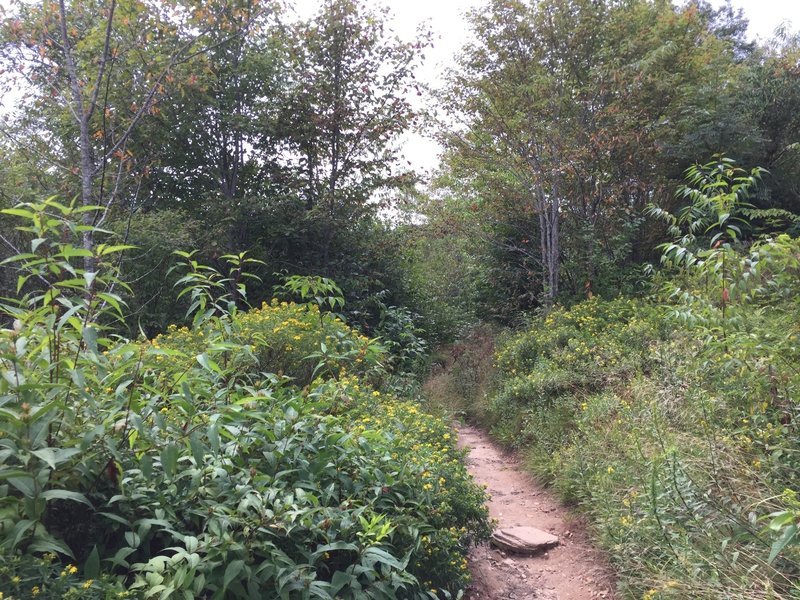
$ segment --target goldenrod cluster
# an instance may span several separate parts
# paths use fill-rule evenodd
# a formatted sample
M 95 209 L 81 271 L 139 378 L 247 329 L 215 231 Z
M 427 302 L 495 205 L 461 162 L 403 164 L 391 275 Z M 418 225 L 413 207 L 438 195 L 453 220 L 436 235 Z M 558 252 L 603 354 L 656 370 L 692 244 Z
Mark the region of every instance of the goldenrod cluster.
M 373 358 L 369 351 L 376 348 L 367 337 L 349 327 L 337 317 L 321 312 L 316 305 L 283 302 L 273 299 L 257 308 L 195 328 L 171 325 L 166 332 L 149 341 L 145 347 L 160 371 L 179 373 L 193 366 L 197 356 L 202 353 L 214 352 L 226 366 L 239 372 L 252 371 L 279 373 L 288 377 L 301 386 L 309 383 L 317 364 L 308 357 L 320 352 L 328 361 L 328 370 L 334 373 L 348 364 L 357 369 L 366 368 Z

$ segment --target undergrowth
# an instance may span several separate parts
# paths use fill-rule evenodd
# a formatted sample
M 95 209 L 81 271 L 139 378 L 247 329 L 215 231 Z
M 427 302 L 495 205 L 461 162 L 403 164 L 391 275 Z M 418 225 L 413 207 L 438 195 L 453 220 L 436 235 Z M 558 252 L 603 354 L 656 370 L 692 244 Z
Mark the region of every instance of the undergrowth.
M 249 260 L 243 255 L 227 257 L 235 276 L 224 276 L 195 262 L 191 253 L 180 253 L 186 261 L 185 290 L 193 308 L 192 326 L 173 328 L 153 340 L 127 340 L 113 334 L 113 325 L 125 316 L 114 258 L 125 247 L 100 244 L 90 253 L 77 244 L 85 227 L 77 224 L 80 210 L 51 200 L 4 211 L 24 220 L 32 251 L 8 260 L 20 270 L 20 299 L 5 299 L 2 308 L 8 327 L 0 331 L 0 598 L 15 598 L 213 598 L 428 599 L 459 597 L 469 578 L 464 558 L 468 545 L 488 538 L 489 526 L 483 491 L 471 482 L 447 424 L 382 386 L 388 354 L 380 345 L 356 332 L 319 304 L 274 301 L 246 311 L 246 289 L 238 282 Z
M 488 396 L 472 396 L 474 414 L 480 413 L 496 439 L 523 452 L 532 471 L 552 486 L 565 501 L 579 505 L 589 516 L 598 539 L 609 552 L 619 573 L 625 598 L 800 598 L 800 546 L 796 535 L 798 518 L 797 481 L 800 465 L 797 398 L 800 388 L 799 242 L 784 236 L 758 244 L 745 254 L 729 253 L 712 260 L 727 260 L 725 275 L 719 268 L 665 280 L 656 299 L 587 300 L 568 309 L 558 308 L 500 343 L 496 357 L 497 380 Z M 726 278 L 725 293 L 716 285 L 713 273 Z
M 492 383 L 495 371 L 493 363 L 497 333 L 495 328 L 487 324 L 479 324 L 468 330 L 458 342 L 442 349 L 435 355 L 431 369 L 423 387 L 423 396 L 427 401 L 426 408 L 440 414 L 445 418 L 468 419 L 475 421 L 482 421 L 484 404 L 482 400 L 488 392 Z
M 654 273 L 651 298 L 588 299 L 569 308 L 555 307 L 522 330 L 500 336 L 492 372 L 485 359 L 480 367 L 486 386 L 460 390 L 459 358 L 431 389 L 432 397 L 477 419 L 498 440 L 522 453 L 530 470 L 588 516 L 596 538 L 606 548 L 618 572 L 622 597 L 641 599 L 755 599 L 800 598 L 800 506 L 797 483 L 800 472 L 800 264 L 800 241 L 784 234 L 742 243 L 742 229 L 765 215 L 745 202 L 760 178 L 761 169 L 745 172 L 724 157 L 687 170 L 687 183 L 677 193 L 689 203 L 675 215 L 652 206 L 649 213 L 665 221 L 675 241 L 661 244 L 663 269 Z

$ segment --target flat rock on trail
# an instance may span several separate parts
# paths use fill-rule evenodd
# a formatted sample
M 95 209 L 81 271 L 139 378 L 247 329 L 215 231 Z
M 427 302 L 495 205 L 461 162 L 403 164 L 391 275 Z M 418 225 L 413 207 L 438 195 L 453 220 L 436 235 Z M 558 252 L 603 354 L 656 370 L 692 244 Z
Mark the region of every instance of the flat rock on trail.
M 489 509 L 491 517 L 497 520 L 499 528 L 520 527 L 535 527 L 559 537 L 560 544 L 544 553 L 529 557 L 505 552 L 486 544 L 473 549 L 467 559 L 474 579 L 466 597 L 470 600 L 614 600 L 614 578 L 601 553 L 593 547 L 578 520 L 524 471 L 515 456 L 501 450 L 479 429 L 466 425 L 458 428 L 460 446 L 470 450 L 466 463 L 477 484 L 485 484 L 490 495 Z

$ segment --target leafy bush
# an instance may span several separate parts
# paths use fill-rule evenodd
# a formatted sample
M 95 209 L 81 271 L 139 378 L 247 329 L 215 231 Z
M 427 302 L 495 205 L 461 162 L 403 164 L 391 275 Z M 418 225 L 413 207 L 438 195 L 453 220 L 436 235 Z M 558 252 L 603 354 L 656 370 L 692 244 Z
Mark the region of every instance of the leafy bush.
M 92 252 L 64 242 L 83 231 L 74 222 L 76 209 L 48 201 L 15 209 L 11 214 L 27 219 L 34 237 L 30 253 L 13 259 L 23 277 L 35 277 L 41 290 L 2 305 L 14 324 L 0 333 L 0 591 L 7 597 L 76 598 L 444 598 L 456 596 L 468 580 L 463 561 L 468 543 L 485 539 L 489 532 L 483 492 L 470 481 L 446 426 L 417 407 L 374 389 L 382 370 L 383 350 L 316 306 L 273 302 L 253 311 L 219 310 L 220 302 L 191 328 L 175 328 L 152 340 L 129 341 L 115 336 L 109 325 L 124 314 L 111 259 L 117 247 L 99 244 Z
M 496 371 L 493 363 L 497 333 L 494 327 L 487 324 L 480 324 L 473 327 L 456 343 L 444 348 L 435 356 L 432 371 L 424 386 L 424 393 L 428 406 L 435 410 L 442 411 L 452 416 L 465 417 L 481 422 L 486 422 L 485 416 L 482 412 L 483 405 L 482 401 L 490 386 Z
M 237 315 L 235 319 L 223 321 L 212 327 L 211 335 L 220 350 L 221 368 L 228 369 L 240 376 L 256 373 L 270 373 L 289 380 L 299 388 L 308 385 L 323 368 L 327 376 L 337 376 L 343 367 L 348 366 L 362 377 L 372 376 L 374 380 L 378 380 L 386 354 L 382 347 L 350 328 L 338 318 L 328 313 L 321 313 L 316 305 L 297 304 L 273 300 L 257 308 Z M 172 325 L 166 333 L 148 342 L 164 353 L 162 369 L 164 374 L 180 372 L 209 346 L 208 328 L 179 327 Z M 184 361 L 166 360 L 168 355 L 172 357 L 183 355 Z
M 126 252 L 119 261 L 121 276 L 125 281 L 136 281 L 135 288 L 122 295 L 127 305 L 126 314 L 127 326 L 126 335 L 135 336 L 140 328 L 148 335 L 155 335 L 170 323 L 180 322 L 186 308 L 176 301 L 172 286 L 179 277 L 170 272 L 175 259 L 174 252 L 186 248 L 206 248 L 207 254 L 218 253 L 217 241 L 220 237 L 220 227 L 206 229 L 197 218 L 182 210 L 161 209 L 157 211 L 135 212 L 122 219 L 112 219 L 108 226 L 135 248 Z

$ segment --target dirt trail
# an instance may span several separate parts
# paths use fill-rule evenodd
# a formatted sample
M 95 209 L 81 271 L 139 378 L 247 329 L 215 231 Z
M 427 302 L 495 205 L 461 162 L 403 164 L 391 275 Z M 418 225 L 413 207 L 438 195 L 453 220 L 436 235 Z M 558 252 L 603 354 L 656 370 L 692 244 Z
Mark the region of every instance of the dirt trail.
M 499 527 L 532 526 L 557 535 L 560 539 L 560 545 L 543 555 L 528 557 L 505 553 L 487 545 L 473 549 L 469 558 L 473 581 L 467 597 L 472 600 L 582 600 L 615 598 L 613 577 L 601 554 L 593 548 L 580 523 L 562 506 L 523 471 L 515 457 L 502 451 L 481 430 L 468 426 L 460 426 L 459 431 L 459 445 L 470 448 L 467 464 L 477 483 L 486 484 L 492 497 L 489 506 L 491 516 L 499 521 Z

